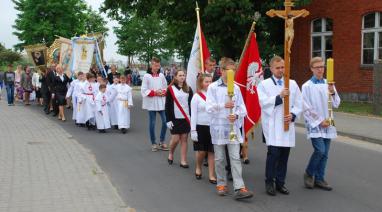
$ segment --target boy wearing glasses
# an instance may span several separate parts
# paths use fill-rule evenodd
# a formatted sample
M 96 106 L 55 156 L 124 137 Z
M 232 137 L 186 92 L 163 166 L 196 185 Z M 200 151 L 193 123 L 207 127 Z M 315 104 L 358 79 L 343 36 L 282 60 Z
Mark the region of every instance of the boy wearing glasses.
M 324 190 L 330 191 L 332 188 L 325 180 L 325 171 L 327 162 L 331 139 L 336 138 L 337 135 L 335 126 L 331 126 L 327 120 L 329 116 L 328 107 L 328 98 L 332 99 L 333 108 L 338 108 L 340 104 L 340 98 L 333 84 L 327 84 L 327 80 L 323 77 L 325 70 L 324 60 L 320 57 L 313 57 L 310 62 L 310 68 L 314 76 L 302 85 L 302 93 L 304 104 L 304 111 L 305 123 L 307 131 L 307 138 L 311 140 L 314 151 L 307 166 L 304 176 L 304 181 L 305 187 L 311 189 L 315 186 Z

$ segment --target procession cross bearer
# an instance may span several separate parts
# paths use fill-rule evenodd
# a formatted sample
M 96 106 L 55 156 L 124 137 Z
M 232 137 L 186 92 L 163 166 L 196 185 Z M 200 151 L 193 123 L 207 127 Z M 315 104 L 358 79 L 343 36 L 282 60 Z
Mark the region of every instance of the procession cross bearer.
M 285 69 L 284 76 L 285 82 L 284 87 L 289 89 L 290 67 L 290 60 L 291 48 L 293 43 L 294 37 L 294 19 L 301 17 L 305 17 L 309 15 L 309 13 L 306 9 L 300 10 L 291 10 L 294 5 L 293 0 L 285 0 L 284 5 L 286 10 L 278 10 L 270 9 L 266 14 L 270 17 L 274 17 L 276 16 L 285 19 L 285 32 L 284 49 L 284 53 Z M 289 114 L 289 96 L 285 96 L 284 101 L 284 115 Z M 289 131 L 289 124 L 285 123 L 284 126 L 284 131 Z

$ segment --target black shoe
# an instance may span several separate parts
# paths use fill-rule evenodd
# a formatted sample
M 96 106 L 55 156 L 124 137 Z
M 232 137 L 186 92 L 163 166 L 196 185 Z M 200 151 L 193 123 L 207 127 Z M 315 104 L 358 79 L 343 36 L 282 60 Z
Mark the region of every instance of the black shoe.
M 243 163 L 246 164 L 246 165 L 250 163 L 250 160 L 248 159 L 244 159 Z
M 209 182 L 212 184 L 217 184 L 217 180 L 213 180 L 209 179 Z
M 168 159 L 168 164 L 171 165 L 173 164 L 173 160 Z
M 227 178 L 229 181 L 233 181 L 233 179 L 231 171 L 227 171 Z
M 189 165 L 187 164 L 180 164 L 180 168 L 181 167 L 186 169 L 189 168 Z
M 114 125 L 114 129 L 118 130 L 118 125 Z
M 123 134 L 126 134 L 127 131 L 126 128 L 122 128 L 121 131 Z
M 197 180 L 201 180 L 202 178 L 202 174 L 196 174 L 195 172 L 195 176 Z
M 276 190 L 285 195 L 289 195 L 290 192 L 289 191 L 285 186 L 276 186 Z
M 269 183 L 267 184 L 266 185 L 266 191 L 268 195 L 272 196 L 276 196 L 276 192 L 275 187 L 273 183 Z
M 51 116 L 55 117 L 59 114 L 57 113 L 53 113 L 53 115 Z
M 99 129 L 99 133 L 106 133 L 106 130 L 105 129 L 101 129 L 100 131 Z
M 45 111 L 45 115 L 46 113 L 47 115 L 51 113 L 49 111 Z

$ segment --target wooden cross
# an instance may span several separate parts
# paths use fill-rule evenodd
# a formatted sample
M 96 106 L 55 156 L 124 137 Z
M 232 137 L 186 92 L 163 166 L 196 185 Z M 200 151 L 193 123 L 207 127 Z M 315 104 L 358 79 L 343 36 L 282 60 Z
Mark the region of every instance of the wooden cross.
M 293 43 L 294 35 L 294 19 L 301 17 L 305 17 L 309 15 L 309 13 L 306 9 L 300 10 L 291 10 L 294 5 L 293 0 L 285 0 L 284 4 L 285 10 L 278 10 L 270 9 L 266 14 L 270 17 L 274 17 L 276 16 L 285 20 L 285 29 L 284 52 L 284 60 L 285 64 L 284 81 L 284 87 L 289 89 L 290 69 L 290 60 L 291 48 Z M 284 97 L 284 115 L 289 115 L 289 96 Z M 284 131 L 289 131 L 289 124 L 285 123 L 284 126 Z

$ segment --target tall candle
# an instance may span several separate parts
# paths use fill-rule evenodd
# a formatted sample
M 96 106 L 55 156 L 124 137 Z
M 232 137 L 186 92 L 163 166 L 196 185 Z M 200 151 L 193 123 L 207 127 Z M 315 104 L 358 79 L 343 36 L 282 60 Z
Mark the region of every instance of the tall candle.
M 327 59 L 327 77 L 326 77 L 328 82 L 334 82 L 334 60 L 332 58 L 328 58 L 330 59 Z
M 227 70 L 227 87 L 228 95 L 233 95 L 234 93 L 234 72 L 231 68 L 230 70 Z

